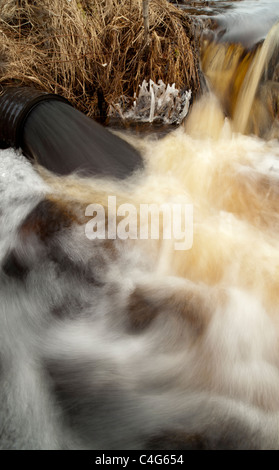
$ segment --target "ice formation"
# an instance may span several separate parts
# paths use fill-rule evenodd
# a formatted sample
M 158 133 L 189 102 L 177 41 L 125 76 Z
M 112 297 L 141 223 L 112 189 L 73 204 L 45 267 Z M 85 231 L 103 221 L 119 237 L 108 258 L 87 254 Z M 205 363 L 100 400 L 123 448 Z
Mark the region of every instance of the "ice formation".
M 144 122 L 161 122 L 165 124 L 180 124 L 187 115 L 189 108 L 191 96 L 191 90 L 187 91 L 180 91 L 175 87 L 175 83 L 166 85 L 161 79 L 157 84 L 150 79 L 148 83 L 145 79 L 139 89 L 138 96 L 134 96 L 134 100 L 131 106 L 130 101 L 126 97 L 122 96 L 117 103 L 110 107 L 109 115 L 113 117 L 120 117 L 125 120 Z

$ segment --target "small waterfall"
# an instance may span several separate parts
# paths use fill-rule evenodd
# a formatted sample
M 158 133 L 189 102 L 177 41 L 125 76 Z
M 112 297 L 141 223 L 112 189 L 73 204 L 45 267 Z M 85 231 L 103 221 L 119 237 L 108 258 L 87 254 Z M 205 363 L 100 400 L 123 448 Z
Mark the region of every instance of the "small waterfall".
M 203 46 L 201 63 L 210 88 L 219 101 L 225 115 L 229 117 L 232 121 L 233 130 L 242 133 L 251 133 L 261 136 L 271 136 L 271 127 L 276 133 L 277 101 L 276 93 L 279 89 L 278 80 L 278 66 L 279 36 L 279 23 L 276 23 L 271 29 L 263 43 L 255 46 L 252 50 L 248 50 L 240 44 L 232 44 L 205 41 Z
M 242 133 L 246 133 L 252 108 L 260 82 L 264 74 L 269 68 L 269 64 L 273 56 L 279 52 L 279 22 L 271 28 L 271 29 L 262 45 L 258 50 L 254 59 L 249 67 L 241 88 L 240 90 L 234 115 L 234 124 L 235 130 Z M 262 103 L 264 107 L 267 103 Z

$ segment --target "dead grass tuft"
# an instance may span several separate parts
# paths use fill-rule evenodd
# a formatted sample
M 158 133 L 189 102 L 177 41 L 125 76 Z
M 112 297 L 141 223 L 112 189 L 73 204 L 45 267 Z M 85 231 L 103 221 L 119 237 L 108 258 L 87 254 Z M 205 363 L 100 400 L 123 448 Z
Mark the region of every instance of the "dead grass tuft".
M 200 87 L 191 21 L 187 16 L 166 0 L 151 0 L 150 5 L 150 18 L 151 40 L 149 49 L 144 48 L 144 33 L 141 0 L 37 0 L 0 0 L 0 84 L 25 84 L 63 95 L 78 108 L 90 116 L 97 115 L 100 109 L 108 106 L 119 99 L 121 95 L 132 98 L 144 78 L 156 81 L 161 78 L 165 83 L 176 83 L 177 88 L 191 88 L 194 95 Z

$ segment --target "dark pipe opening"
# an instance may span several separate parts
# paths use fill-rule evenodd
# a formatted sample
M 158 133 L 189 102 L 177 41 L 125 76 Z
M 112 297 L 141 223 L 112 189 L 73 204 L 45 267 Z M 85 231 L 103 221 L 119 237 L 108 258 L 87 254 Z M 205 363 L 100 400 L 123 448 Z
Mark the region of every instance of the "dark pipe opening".
M 23 153 L 30 159 L 34 160 L 49 170 L 60 175 L 64 175 L 76 172 L 85 176 L 98 175 L 120 178 L 129 177 L 136 169 L 144 167 L 140 153 L 129 144 L 105 128 L 72 107 L 68 101 L 58 95 L 41 92 L 32 88 L 24 87 L 19 88 L 11 87 L 6 89 L 0 96 L 0 144 L 1 148 L 13 147 L 22 149 Z

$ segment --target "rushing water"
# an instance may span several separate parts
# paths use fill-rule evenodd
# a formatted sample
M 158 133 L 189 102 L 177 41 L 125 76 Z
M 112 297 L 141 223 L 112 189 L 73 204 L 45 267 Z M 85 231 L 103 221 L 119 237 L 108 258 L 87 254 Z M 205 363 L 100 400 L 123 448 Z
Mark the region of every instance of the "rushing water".
M 214 1 L 205 1 L 201 0 L 193 1 L 180 2 L 179 7 L 192 16 L 201 20 L 210 19 L 215 25 L 216 31 L 219 37 L 222 37 L 222 41 L 235 43 L 240 42 L 247 47 L 249 47 L 265 38 L 268 32 L 274 23 L 279 20 L 279 4 L 278 0 L 260 0 L 224 1 L 220 0 Z
M 231 8 L 217 15 L 213 14 L 212 19 L 217 22 L 218 35 L 222 37 L 222 41 L 235 43 L 236 42 L 241 42 L 245 47 L 250 47 L 262 40 L 264 40 L 268 32 L 274 23 L 279 20 L 279 4 L 278 0 L 262 0 L 258 1 L 248 0 L 243 0 L 245 1 L 230 3 Z
M 224 113 L 231 119 L 233 130 L 242 133 L 252 133 L 260 136 L 275 137 L 278 133 L 277 125 L 278 111 L 278 96 L 279 86 L 278 77 L 279 41 L 279 27 L 278 23 L 272 27 L 263 43 L 258 45 L 251 51 L 246 49 L 240 44 L 231 44 L 205 40 L 203 45 L 202 60 L 203 69 L 208 81 L 209 87 L 219 100 Z
M 119 182 L 103 178 L 59 177 L 41 170 L 38 174 L 25 158 L 11 150 L 1 151 L 0 167 L 1 259 L 0 356 L 1 392 L 0 423 L 2 448 L 89 448 L 98 449 L 279 448 L 279 243 L 278 239 L 279 219 L 279 150 L 277 125 L 275 61 L 279 26 L 273 26 L 263 44 L 249 51 L 242 45 L 211 42 L 207 35 L 202 54 L 202 62 L 211 92 L 194 104 L 184 125 L 159 141 L 127 137 L 143 152 L 145 167 L 125 181 Z M 188 251 L 175 250 L 173 240 L 89 240 L 85 235 L 85 210 L 88 204 L 96 203 L 103 207 L 108 222 L 108 196 L 116 196 L 118 205 L 128 203 L 137 208 L 143 203 L 171 203 L 192 204 L 194 209 L 193 246 Z M 269 95 L 272 88 L 271 102 L 261 97 Z

